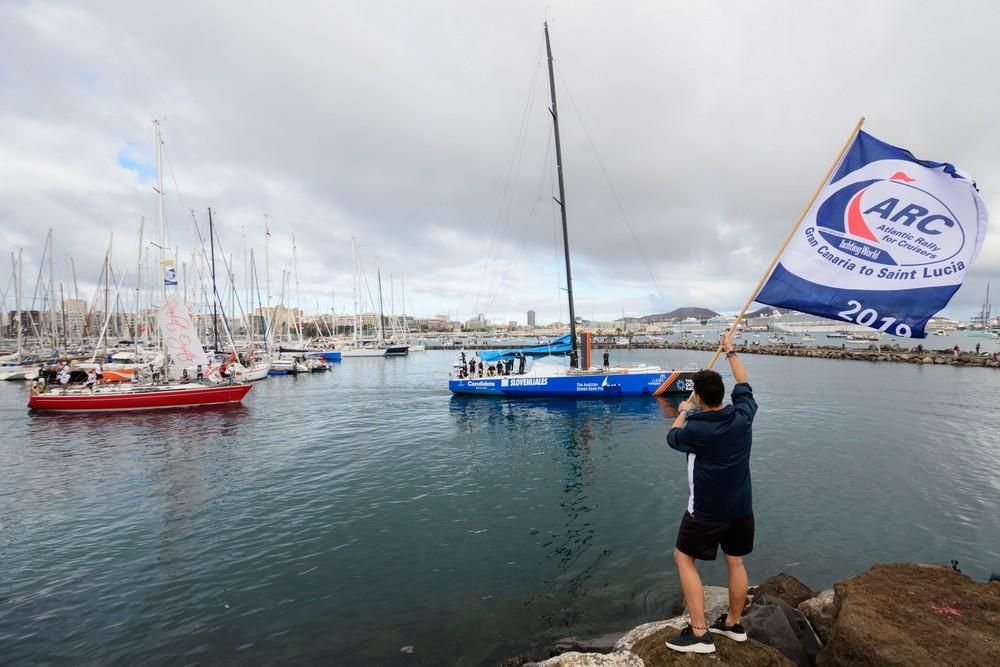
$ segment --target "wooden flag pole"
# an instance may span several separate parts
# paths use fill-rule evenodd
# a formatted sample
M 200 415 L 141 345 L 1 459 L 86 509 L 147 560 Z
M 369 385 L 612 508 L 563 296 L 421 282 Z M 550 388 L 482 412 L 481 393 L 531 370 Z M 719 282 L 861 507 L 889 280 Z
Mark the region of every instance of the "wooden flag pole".
M 779 248 L 734 322 L 730 328 L 729 333 L 732 334 L 743 319 L 750 306 L 759 293 L 765 281 L 773 270 L 784 251 L 821 192 L 828 182 L 834 170 L 840 162 L 861 128 L 866 119 L 862 116 L 859 120 L 828 170 L 803 211 Z M 705 369 L 711 369 L 722 352 L 722 341 Z

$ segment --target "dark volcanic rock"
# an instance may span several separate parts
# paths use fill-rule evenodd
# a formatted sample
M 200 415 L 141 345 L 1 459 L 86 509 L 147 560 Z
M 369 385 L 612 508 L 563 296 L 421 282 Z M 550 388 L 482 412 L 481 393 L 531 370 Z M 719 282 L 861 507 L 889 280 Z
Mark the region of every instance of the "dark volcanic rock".
M 554 644 L 551 654 L 556 655 L 567 652 L 574 651 L 581 652 L 608 653 L 614 650 L 614 645 L 626 634 L 623 632 L 616 632 L 588 638 L 567 637 L 559 640 Z
M 678 653 L 667 648 L 664 642 L 678 635 L 679 631 L 673 628 L 665 628 L 637 642 L 631 650 L 643 660 L 646 667 L 666 667 L 676 665 L 690 666 L 695 665 L 718 667 L 730 666 L 747 667 L 786 667 L 794 664 L 777 650 L 751 639 L 745 642 L 735 642 L 723 637 L 715 636 L 716 653 L 704 655 Z
M 1000 665 L 1000 588 L 997 584 L 979 583 L 947 567 L 934 565 L 892 564 L 874 566 L 871 570 L 835 585 L 836 619 L 831 640 L 819 655 L 817 664 L 823 667 L 846 666 Z
M 767 594 L 780 599 L 793 608 L 797 607 L 800 603 L 815 596 L 815 593 L 793 576 L 785 573 L 781 573 L 768 579 L 753 591 L 755 596 Z
M 750 638 L 777 649 L 799 667 L 808 667 L 814 664 L 821 647 L 820 641 L 804 616 L 782 600 L 765 593 L 758 593 L 755 597 L 752 605 L 744 614 L 742 621 Z

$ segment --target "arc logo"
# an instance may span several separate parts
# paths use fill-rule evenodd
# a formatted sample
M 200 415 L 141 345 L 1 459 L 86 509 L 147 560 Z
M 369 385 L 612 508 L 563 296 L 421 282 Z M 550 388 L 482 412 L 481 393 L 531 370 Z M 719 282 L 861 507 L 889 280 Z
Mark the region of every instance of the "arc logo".
M 924 266 L 948 261 L 955 257 L 965 245 L 965 233 L 960 222 L 943 201 L 920 187 L 919 181 L 899 170 L 887 178 L 861 181 L 846 186 L 828 197 L 816 211 L 816 231 L 829 244 L 829 248 L 849 260 L 861 260 L 889 266 Z

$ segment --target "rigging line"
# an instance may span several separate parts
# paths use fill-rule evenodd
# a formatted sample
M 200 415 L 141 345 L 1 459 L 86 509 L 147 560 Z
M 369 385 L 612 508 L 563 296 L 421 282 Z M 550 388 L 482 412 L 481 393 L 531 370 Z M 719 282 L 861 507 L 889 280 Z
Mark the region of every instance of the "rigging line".
M 528 232 L 542 198 L 542 193 L 545 187 L 547 174 L 549 170 L 552 147 L 551 139 L 554 130 L 550 127 L 546 144 L 546 151 L 541 164 L 541 172 L 535 200 L 529 212 L 520 238 L 513 251 L 505 269 L 496 286 L 485 312 L 489 313 L 517 257 L 525 244 Z
M 212 289 L 214 301 L 220 305 L 222 325 L 230 343 L 235 351 L 235 343 L 232 337 L 229 323 L 224 304 L 219 293 L 217 284 L 214 284 Z M 191 214 L 192 222 L 198 238 L 202 253 L 199 259 L 204 262 L 208 262 L 204 239 L 201 234 L 194 211 L 192 209 Z M 207 291 L 203 281 L 201 280 L 203 292 Z M 220 252 L 222 252 L 221 241 L 219 241 Z M 219 237 L 213 233 L 214 239 Z M 240 307 L 242 312 L 242 305 Z
M 537 51 L 535 69 L 522 113 L 518 134 L 505 179 L 505 185 L 498 206 L 497 217 L 495 222 L 488 253 L 484 261 L 484 265 L 474 304 L 474 310 L 478 311 L 479 302 L 482 295 L 484 277 L 489 271 L 489 266 L 498 230 L 503 219 L 504 204 L 507 199 L 508 194 L 513 188 L 511 183 L 515 168 L 519 168 L 519 155 L 523 153 L 530 114 L 540 72 L 542 67 L 541 60 L 542 47 L 543 43 L 540 39 Z
M 482 296 L 483 286 L 486 277 L 490 272 L 490 265 L 498 239 L 502 239 L 505 235 L 510 219 L 524 155 L 527 144 L 527 137 L 531 119 L 530 111 L 532 107 L 537 88 L 538 74 L 541 69 L 539 65 L 536 69 L 525 105 L 511 163 L 508 170 L 503 193 L 500 200 L 490 245 L 476 298 L 476 311 Z M 501 250 L 497 249 L 498 255 Z
M 555 68 L 558 73 L 568 97 L 595 156 L 624 221 L 650 278 L 660 298 L 661 303 L 665 304 L 666 300 L 651 269 L 641 245 L 638 240 L 631 223 L 599 153 L 587 126 L 584 122 L 580 111 L 557 63 Z

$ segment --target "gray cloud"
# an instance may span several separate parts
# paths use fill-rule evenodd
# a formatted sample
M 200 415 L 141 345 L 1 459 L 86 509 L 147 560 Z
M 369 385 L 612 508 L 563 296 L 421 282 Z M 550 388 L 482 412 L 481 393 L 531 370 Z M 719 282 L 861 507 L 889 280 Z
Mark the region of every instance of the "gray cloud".
M 75 7 L 38 1 L 0 6 L 0 250 L 21 247 L 37 263 L 47 227 L 56 229 L 57 256 L 74 255 L 82 283 L 95 280 L 110 231 L 115 233 L 118 263 L 134 263 L 139 218 L 156 219 L 152 184 L 118 163 L 120 153 L 146 165 L 153 161 L 151 118 L 160 116 L 180 196 L 167 178 L 170 241 L 187 253 L 194 242 L 186 209 L 193 208 L 204 226 L 206 206 L 216 209 L 226 251 L 242 263 L 242 234 L 262 259 L 264 214 L 271 216 L 273 282 L 291 265 L 291 235 L 297 240 L 304 306 L 349 305 L 352 237 L 358 237 L 371 279 L 377 256 L 385 274 L 405 275 L 409 299 L 422 315 L 445 311 L 465 318 L 481 310 L 498 319 L 517 319 L 534 307 L 543 319 L 563 318 L 550 182 L 541 178 L 549 129 L 544 71 L 538 77 L 511 211 L 492 262 L 486 260 L 530 84 L 541 64 L 541 23 L 548 5 L 559 78 L 570 221 L 580 315 L 606 317 L 695 304 L 722 310 L 737 310 L 860 114 L 870 132 L 926 158 L 951 160 L 978 178 L 986 204 L 996 210 L 998 95 L 990 81 L 1000 56 L 990 47 L 999 9 L 989 2 L 943 2 L 823 3 L 449 3 L 175 3 L 165 12 L 139 3 L 111 2 Z M 977 309 L 988 279 L 1000 281 L 1000 243 L 992 238 L 948 312 L 965 318 Z M 602 172 L 603 162 L 663 297 L 657 291 Z

